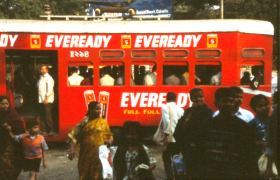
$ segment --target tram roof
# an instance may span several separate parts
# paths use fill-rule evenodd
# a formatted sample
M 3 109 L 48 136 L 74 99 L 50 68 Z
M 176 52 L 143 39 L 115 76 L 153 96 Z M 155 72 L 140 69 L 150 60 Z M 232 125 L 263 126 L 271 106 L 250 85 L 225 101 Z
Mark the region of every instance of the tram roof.
M 14 20 L 2 19 L 0 22 L 0 32 L 19 32 L 42 33 L 183 33 L 187 32 L 191 33 L 204 32 L 236 32 L 249 33 L 270 35 L 274 35 L 274 30 L 273 26 L 270 22 L 266 21 L 257 20 L 239 19 L 228 19 L 198 20 L 163 20 L 133 21 L 129 20 L 123 21 L 69 21 L 53 20 L 49 21 L 45 20 Z

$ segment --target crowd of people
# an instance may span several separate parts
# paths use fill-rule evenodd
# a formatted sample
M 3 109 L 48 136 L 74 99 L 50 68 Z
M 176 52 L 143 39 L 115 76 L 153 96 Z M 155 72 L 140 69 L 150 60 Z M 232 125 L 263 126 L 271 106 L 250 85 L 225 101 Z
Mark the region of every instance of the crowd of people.
M 252 97 L 250 104 L 254 114 L 241 107 L 243 96 L 242 90 L 238 87 L 223 87 L 216 90 L 215 95 L 215 104 L 218 110 L 214 112 L 205 104 L 203 89 L 195 88 L 190 91 L 190 98 L 193 104 L 185 110 L 176 105 L 176 94 L 172 92 L 167 92 L 166 103 L 161 109 L 161 118 L 159 126 L 163 134 L 163 148 L 162 157 L 167 179 L 259 179 L 273 176 L 273 162 L 279 170 L 279 149 L 276 144 L 280 140 L 277 132 L 278 92 L 274 94 L 272 108 L 267 97 L 260 94 Z M 138 122 L 126 121 L 123 126 L 118 146 L 113 146 L 114 138 L 107 121 L 100 117 L 101 111 L 100 103 L 93 101 L 88 104 L 88 110 L 85 116 L 68 134 L 68 157 L 71 161 L 78 153 L 78 171 L 80 180 L 97 179 L 109 179 L 124 180 L 145 179 L 150 180 L 155 179 L 152 172 L 156 166 L 157 161 L 142 141 L 141 126 Z M 40 133 L 40 127 L 38 121 L 29 121 L 26 126 L 21 117 L 11 108 L 7 97 L 0 96 L 0 177 L 7 180 L 17 179 L 22 169 L 30 172 L 30 180 L 35 180 L 39 171 L 41 162 L 43 162 L 43 167 L 47 166 L 44 152 L 48 149 L 45 139 Z M 258 165 L 258 158 L 264 154 L 268 159 L 267 167 L 265 172 L 260 172 Z M 178 172 L 173 157 L 182 153 L 182 161 L 185 166 L 183 171 Z
M 215 104 L 218 109 L 216 112 L 212 112 L 205 103 L 202 89 L 196 88 L 192 89 L 190 93 L 190 98 L 193 103 L 192 107 L 185 110 L 181 117 L 172 115 L 171 111 L 176 114 L 181 107 L 174 107 L 174 101 L 168 102 L 167 100 L 167 105 L 162 108 L 162 117 L 160 125 L 165 137 L 164 143 L 166 147 L 162 155 L 166 173 L 167 179 L 264 179 L 270 177 L 275 177 L 272 164 L 276 162 L 276 168 L 279 169 L 279 149 L 277 149 L 277 142 L 279 139 L 276 128 L 278 104 L 278 93 L 276 92 L 273 99 L 273 109 L 270 105 L 269 100 L 266 96 L 260 94 L 253 96 L 250 102 L 251 107 L 255 115 L 248 110 L 241 108 L 243 93 L 239 87 L 230 87 L 226 88 L 220 88 L 215 91 Z M 186 167 L 186 170 L 178 174 L 171 165 L 172 156 L 182 153 L 182 160 Z M 259 169 L 259 160 L 262 155 L 268 158 L 268 163 L 264 171 Z M 175 95 L 171 92 L 166 96 Z M 169 140 L 174 138 L 175 140 Z
M 156 85 L 157 81 L 157 65 L 146 65 L 133 65 L 131 69 L 131 77 L 129 81 L 131 86 L 152 86 Z M 178 86 L 185 85 L 189 85 L 189 77 L 188 66 L 178 65 L 164 65 L 163 68 L 163 85 Z M 125 76 L 124 66 L 120 65 L 108 65 L 100 67 L 99 75 L 99 85 L 104 86 L 120 86 L 124 85 L 125 81 Z M 71 66 L 73 67 L 69 67 L 68 86 L 74 86 L 93 85 L 92 81 L 93 77 L 92 69 L 86 74 L 82 67 Z M 203 85 L 221 85 L 221 73 L 219 68 L 214 69 L 211 71 L 199 68 L 195 78 L 196 84 Z M 91 82 L 88 80 L 91 79 Z

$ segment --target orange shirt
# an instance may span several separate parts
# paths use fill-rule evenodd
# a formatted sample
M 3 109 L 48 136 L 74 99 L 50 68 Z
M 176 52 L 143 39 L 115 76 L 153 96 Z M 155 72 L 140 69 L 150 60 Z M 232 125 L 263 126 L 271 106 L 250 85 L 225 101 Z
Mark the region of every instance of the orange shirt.
M 15 137 L 17 140 L 22 142 L 23 146 L 24 154 L 24 158 L 29 159 L 42 158 L 42 154 L 43 150 L 47 150 L 48 148 L 48 147 L 44 138 L 42 135 L 31 136 L 29 135 L 25 136 L 21 135 L 19 135 Z

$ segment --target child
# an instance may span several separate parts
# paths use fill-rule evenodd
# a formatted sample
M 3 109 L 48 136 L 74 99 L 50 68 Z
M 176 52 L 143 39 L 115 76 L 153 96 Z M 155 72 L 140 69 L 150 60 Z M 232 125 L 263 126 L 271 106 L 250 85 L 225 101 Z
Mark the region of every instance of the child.
M 144 179 L 153 180 L 154 178 L 152 174 L 152 169 L 154 169 L 156 161 L 154 157 L 151 156 L 147 147 L 141 142 L 140 124 L 136 122 L 129 122 L 125 122 L 122 133 L 121 142 L 117 149 L 113 159 L 114 179 L 119 180 L 135 180 Z
M 48 147 L 45 140 L 43 136 L 39 134 L 40 129 L 39 124 L 38 122 L 34 120 L 35 121 L 29 121 L 28 126 L 28 132 L 24 134 L 16 135 L 13 134 L 10 127 L 7 124 L 6 127 L 9 131 L 10 136 L 18 142 L 20 142 L 23 146 L 23 153 L 24 157 L 23 164 L 23 170 L 25 171 L 29 171 L 29 179 L 32 180 L 37 180 L 37 172 L 38 174 L 40 168 L 41 160 L 43 161 L 43 167 L 46 168 L 46 164 L 45 155 L 44 151 L 48 149 Z
M 104 142 L 104 144 L 100 146 L 99 147 L 99 158 L 101 162 L 102 166 L 102 175 L 104 180 L 108 180 L 113 179 L 113 175 L 112 160 L 113 162 L 112 152 L 109 146 L 111 145 L 113 140 L 112 136 L 111 136 L 107 138 L 108 140 Z

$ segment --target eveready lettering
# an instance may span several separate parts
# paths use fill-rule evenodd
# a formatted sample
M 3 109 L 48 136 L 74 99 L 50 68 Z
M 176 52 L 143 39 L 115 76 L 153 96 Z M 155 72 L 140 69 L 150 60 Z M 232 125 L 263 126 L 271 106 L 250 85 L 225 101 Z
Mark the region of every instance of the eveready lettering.
M 122 94 L 121 101 L 121 105 L 120 106 L 125 108 L 130 107 L 162 107 L 162 106 L 166 101 L 166 93 L 149 93 L 145 92 L 141 93 L 133 93 L 125 92 L 123 93 Z M 178 93 L 177 104 L 177 105 L 181 107 L 185 107 L 187 105 L 189 98 L 189 94 L 185 93 Z
M 16 35 L 6 34 L 0 34 L 0 47 L 14 47 L 14 45 L 18 37 L 17 33 Z
M 57 48 L 61 47 L 66 48 L 97 48 L 104 47 L 104 48 L 108 47 L 108 45 L 112 37 L 111 35 L 65 35 L 48 35 L 46 39 L 45 47 L 50 48 Z
M 135 41 L 134 47 L 137 48 L 141 48 L 145 47 L 146 48 L 150 47 L 157 48 L 170 47 L 168 48 L 187 47 L 196 47 L 202 36 L 201 34 L 197 35 L 137 35 Z

